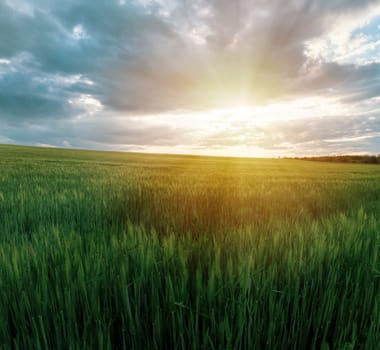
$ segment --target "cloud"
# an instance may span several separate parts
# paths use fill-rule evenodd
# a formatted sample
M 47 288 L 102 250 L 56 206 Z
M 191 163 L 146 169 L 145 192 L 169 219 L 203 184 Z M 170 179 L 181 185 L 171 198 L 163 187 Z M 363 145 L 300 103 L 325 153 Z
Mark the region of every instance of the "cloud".
M 318 94 L 328 96 L 334 95 L 338 97 L 343 101 L 347 103 L 351 103 L 360 101 L 364 101 L 373 97 L 379 96 L 380 90 L 380 63 L 373 63 L 364 65 L 346 64 L 340 64 L 333 62 L 324 62 L 311 67 L 306 67 L 306 72 L 298 77 L 293 86 L 294 92 L 299 95 L 320 93 Z
M 93 82 L 80 75 L 67 75 L 49 73 L 42 70 L 30 54 L 22 53 L 6 61 L 5 67 L 0 70 L 0 84 L 1 88 L 0 97 L 0 113 L 1 119 L 14 124 L 47 120 L 53 120 L 72 117 L 88 111 L 89 101 L 96 101 L 94 97 L 88 97 L 88 101 L 84 100 L 82 96 L 92 96 L 93 90 Z
M 254 129 L 239 129 L 215 135 L 199 123 L 196 131 L 191 122 L 176 126 L 179 113 L 188 113 L 188 118 L 196 118 L 193 114 L 241 104 L 261 105 L 299 99 L 308 96 L 333 97 L 349 106 L 361 104 L 368 111 L 368 102 L 380 95 L 380 54 L 378 50 L 380 39 L 375 32 L 380 11 L 379 1 L 329 0 L 296 0 L 285 3 L 280 0 L 196 0 L 189 2 L 171 0 L 81 1 L 68 0 L 64 2 L 7 0 L 0 3 L 0 122 L 2 139 L 31 143 L 101 147 L 128 145 L 139 147 L 184 145 L 188 147 L 206 147 L 251 144 L 249 138 L 255 138 L 254 146 L 270 149 L 299 142 L 298 137 L 307 137 L 306 142 L 321 142 L 320 147 L 327 147 L 323 140 L 355 137 L 355 128 L 346 126 L 351 135 L 333 135 L 314 119 L 298 125 L 312 123 L 313 132 L 285 123 L 280 124 L 282 132 Z M 343 117 L 338 113 L 328 122 L 337 127 L 348 124 L 357 127 L 358 114 Z M 379 127 L 376 123 L 371 132 L 376 133 Z

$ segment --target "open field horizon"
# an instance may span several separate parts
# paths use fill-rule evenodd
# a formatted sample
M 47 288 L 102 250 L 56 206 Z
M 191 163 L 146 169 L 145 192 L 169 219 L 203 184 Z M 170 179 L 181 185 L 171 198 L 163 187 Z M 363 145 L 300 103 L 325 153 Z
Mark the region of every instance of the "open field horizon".
M 284 159 L 253 159 L 140 154 L 0 146 L 0 345 L 4 348 L 55 349 L 163 349 L 377 349 L 380 342 L 380 173 L 377 165 L 326 163 Z
M 0 349 L 84 350 L 89 349 L 160 350 L 380 350 L 380 0 L 80 0 L 0 0 Z
M 292 156 L 288 155 L 257 156 L 228 155 L 208 154 L 186 153 L 163 153 L 151 151 L 149 152 L 111 149 L 93 148 L 83 148 L 79 147 L 75 148 L 65 147 L 60 147 L 49 145 L 37 145 L 6 143 L 0 143 L 0 147 L 12 149 L 13 148 L 24 148 L 46 149 L 50 149 L 58 151 L 71 151 L 92 152 L 122 154 L 148 155 L 167 156 L 192 157 L 196 158 L 203 157 L 207 158 L 242 159 L 279 159 L 302 160 L 314 160 L 324 162 L 328 162 L 334 159 L 340 163 L 364 163 L 371 164 L 370 162 L 352 161 L 349 160 L 350 157 L 355 158 L 370 158 L 374 157 L 378 159 L 380 158 L 380 154 L 372 153 L 356 153 L 335 152 L 327 154 L 303 155 Z M 346 158 L 348 159 L 346 161 L 340 160 Z M 375 162 L 374 164 L 379 164 Z

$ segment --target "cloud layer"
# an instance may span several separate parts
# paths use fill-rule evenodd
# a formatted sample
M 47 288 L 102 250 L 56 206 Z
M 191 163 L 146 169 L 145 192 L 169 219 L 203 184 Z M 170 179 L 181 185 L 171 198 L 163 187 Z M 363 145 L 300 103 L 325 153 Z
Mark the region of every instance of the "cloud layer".
M 69 0 L 65 2 L 6 0 L 0 3 L 0 142 L 92 148 L 220 154 L 276 155 L 336 153 L 380 153 L 380 100 L 380 5 L 380 1 L 294 0 L 285 3 L 280 0 L 197 0 L 189 2 L 171 0 L 79 1 Z M 297 102 L 308 100 L 307 105 Z

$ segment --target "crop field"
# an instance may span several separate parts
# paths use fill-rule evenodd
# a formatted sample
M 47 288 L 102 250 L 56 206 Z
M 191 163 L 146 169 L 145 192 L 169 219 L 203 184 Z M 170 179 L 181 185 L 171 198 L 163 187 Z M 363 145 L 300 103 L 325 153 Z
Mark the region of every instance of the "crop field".
M 326 163 L 278 159 L 244 159 L 101 152 L 0 146 L 0 348 L 7 349 L 343 349 L 380 349 L 380 165 Z

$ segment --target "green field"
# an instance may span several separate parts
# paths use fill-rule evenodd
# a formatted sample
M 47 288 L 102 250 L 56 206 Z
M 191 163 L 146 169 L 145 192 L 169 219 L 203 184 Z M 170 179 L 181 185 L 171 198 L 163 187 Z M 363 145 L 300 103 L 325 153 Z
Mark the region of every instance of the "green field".
M 243 159 L 99 152 L 0 146 L 0 347 L 7 349 L 326 349 L 380 349 L 380 169 L 379 165 L 336 164 L 276 159 Z

